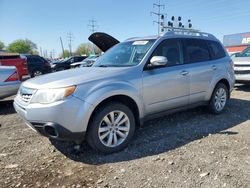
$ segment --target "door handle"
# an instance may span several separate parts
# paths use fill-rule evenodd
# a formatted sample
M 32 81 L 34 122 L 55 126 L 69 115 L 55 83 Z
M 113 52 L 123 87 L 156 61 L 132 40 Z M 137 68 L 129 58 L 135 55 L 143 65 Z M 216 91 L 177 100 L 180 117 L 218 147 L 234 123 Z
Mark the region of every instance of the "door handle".
M 214 64 L 212 67 L 213 70 L 216 70 L 217 68 L 216 64 L 215 66 Z
M 182 71 L 181 74 L 181 75 L 185 76 L 189 74 L 190 73 L 186 71 Z

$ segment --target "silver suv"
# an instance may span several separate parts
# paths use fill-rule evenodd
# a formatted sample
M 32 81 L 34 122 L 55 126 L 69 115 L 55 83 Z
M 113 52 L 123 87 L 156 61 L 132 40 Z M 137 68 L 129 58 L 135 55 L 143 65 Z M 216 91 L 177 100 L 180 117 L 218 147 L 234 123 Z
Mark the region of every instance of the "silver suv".
M 232 61 L 220 43 L 213 35 L 205 33 L 168 32 L 163 36 L 159 36 L 139 38 L 133 38 L 121 43 L 112 37 L 104 33 L 95 33 L 88 38 L 104 51 L 109 50 L 101 56 L 93 66 L 54 73 L 29 80 L 23 83 L 14 102 L 14 107 L 29 127 L 43 135 L 51 138 L 74 141 L 79 144 L 86 138 L 88 144 L 101 153 L 110 153 L 118 151 L 126 147 L 133 137 L 136 127 L 141 125 L 147 120 L 164 114 L 202 105 L 206 105 L 214 115 L 221 113 L 225 108 L 235 81 Z
M 233 59 L 234 63 L 234 67 L 236 79 L 237 82 L 248 83 L 250 83 L 250 47 L 247 47 L 243 52 L 235 54 L 235 57 Z

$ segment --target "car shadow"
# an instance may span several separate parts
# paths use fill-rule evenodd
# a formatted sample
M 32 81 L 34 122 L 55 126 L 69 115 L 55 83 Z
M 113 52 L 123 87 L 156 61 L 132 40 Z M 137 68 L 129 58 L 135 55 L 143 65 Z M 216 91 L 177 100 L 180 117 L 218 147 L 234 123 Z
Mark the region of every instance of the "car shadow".
M 235 85 L 235 90 L 239 91 L 250 92 L 250 83 L 248 84 L 239 84 Z
M 211 134 L 221 134 L 229 136 L 237 134 L 239 133 L 226 130 L 250 119 L 250 101 L 235 99 L 231 99 L 227 108 L 223 114 L 219 115 L 214 115 L 210 114 L 203 108 L 198 108 L 166 116 L 162 118 L 146 122 L 144 126 L 137 131 L 131 144 L 124 150 L 117 153 L 106 155 L 100 154 L 93 150 L 84 142 L 79 150 L 73 149 L 74 143 L 51 140 L 51 142 L 59 151 L 72 160 L 89 164 L 99 164 L 112 163 L 132 160 L 150 156 L 156 155 L 178 148 L 196 140 L 198 140 Z
M 0 101 L 0 115 L 7 115 L 16 113 L 13 106 L 13 100 L 3 100 L 5 101 Z

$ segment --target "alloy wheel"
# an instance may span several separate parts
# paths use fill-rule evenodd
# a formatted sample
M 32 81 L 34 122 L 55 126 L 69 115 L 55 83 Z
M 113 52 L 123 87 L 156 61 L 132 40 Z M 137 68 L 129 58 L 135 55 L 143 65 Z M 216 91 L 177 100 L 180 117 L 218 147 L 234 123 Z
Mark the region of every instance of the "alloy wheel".
M 223 88 L 219 88 L 215 95 L 215 102 L 214 104 L 217 111 L 219 111 L 223 110 L 226 104 L 227 98 L 227 93 L 225 89 Z
M 114 147 L 118 146 L 123 143 L 126 139 L 129 133 L 130 127 L 130 122 L 128 117 L 124 112 L 120 111 L 113 111 L 104 116 L 99 126 L 98 133 L 99 139 L 102 143 L 103 144 L 108 147 Z

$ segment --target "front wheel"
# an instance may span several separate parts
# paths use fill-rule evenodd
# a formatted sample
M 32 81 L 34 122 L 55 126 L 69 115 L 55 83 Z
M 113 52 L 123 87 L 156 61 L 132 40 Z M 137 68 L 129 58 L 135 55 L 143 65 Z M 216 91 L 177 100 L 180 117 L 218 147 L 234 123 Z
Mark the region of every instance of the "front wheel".
M 227 104 L 229 97 L 229 91 L 226 85 L 222 83 L 218 83 L 213 92 L 212 96 L 209 103 L 209 108 L 211 112 L 211 113 L 215 114 L 219 114 L 223 112 Z
M 92 148 L 98 151 L 106 154 L 116 152 L 121 150 L 125 148 L 128 144 L 132 138 L 135 130 L 135 119 L 133 114 L 129 108 L 125 105 L 120 103 L 115 102 L 111 102 L 103 106 L 94 113 L 88 128 L 87 137 L 87 141 Z

